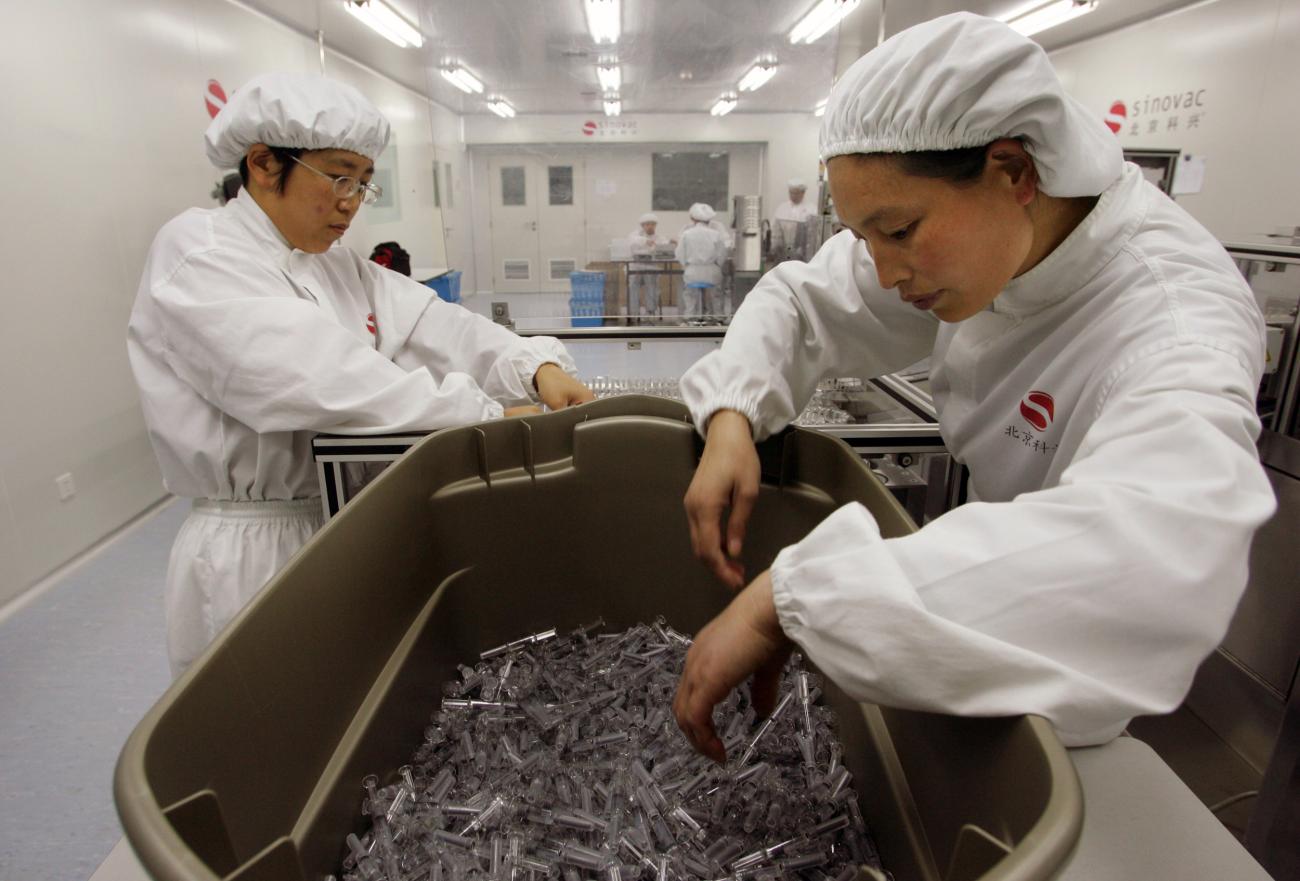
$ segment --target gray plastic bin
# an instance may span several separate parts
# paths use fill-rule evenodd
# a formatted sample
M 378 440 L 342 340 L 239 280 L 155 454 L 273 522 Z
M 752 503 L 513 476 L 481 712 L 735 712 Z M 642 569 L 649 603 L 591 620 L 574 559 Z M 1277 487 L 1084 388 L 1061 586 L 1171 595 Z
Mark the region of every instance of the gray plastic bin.
M 601 614 L 616 629 L 663 614 L 680 630 L 697 631 L 728 601 L 728 595 L 693 558 L 681 502 L 702 448 L 679 403 L 625 396 L 539 417 L 499 421 L 430 435 L 387 471 L 319 532 L 141 721 L 123 749 L 115 774 L 115 798 L 128 837 L 143 866 L 158 880 L 316 881 L 339 867 L 343 837 L 359 827 L 359 781 L 366 772 L 400 766 L 419 742 L 443 682 L 482 650 L 541 627 L 572 628 Z M 849 766 L 886 867 L 900 881 L 1026 881 L 1053 877 L 1078 839 L 1083 814 L 1079 784 L 1065 751 L 1043 719 L 961 719 L 856 704 L 828 682 L 826 698 L 836 712 Z M 913 529 L 905 513 L 846 444 L 816 432 L 793 430 L 760 446 L 764 482 L 746 542 L 748 572 L 759 573 L 783 546 L 799 539 L 837 506 L 856 499 L 871 509 L 888 537 Z

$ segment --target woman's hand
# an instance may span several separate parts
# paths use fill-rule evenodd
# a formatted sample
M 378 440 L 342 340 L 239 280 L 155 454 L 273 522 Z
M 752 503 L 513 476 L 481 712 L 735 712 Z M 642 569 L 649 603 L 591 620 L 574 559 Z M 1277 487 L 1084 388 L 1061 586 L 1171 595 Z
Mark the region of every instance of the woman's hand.
M 748 419 L 737 411 L 721 410 L 712 416 L 707 427 L 706 445 L 699 465 L 684 499 L 694 553 L 716 577 L 733 590 L 739 590 L 745 583 L 744 567 L 739 561 L 748 520 L 757 497 L 760 479 L 760 467 Z M 723 511 L 730 507 L 724 544 L 721 522 Z
M 534 376 L 533 383 L 542 402 L 551 410 L 559 410 L 570 406 L 595 400 L 595 395 L 587 386 L 561 369 L 557 364 L 547 363 L 539 367 Z
M 770 713 L 774 705 L 781 671 L 793 645 L 781 629 L 774 605 L 770 572 L 765 572 L 734 598 L 730 605 L 697 635 L 688 653 L 673 705 L 677 724 L 695 749 L 721 765 L 726 761 L 725 749 L 717 734 L 713 720 L 713 708 L 750 675 L 754 675 L 750 693 L 760 718 Z
M 508 418 L 522 416 L 541 415 L 542 411 L 541 407 L 533 405 L 524 405 L 515 407 L 505 408 L 503 412 L 503 417 Z

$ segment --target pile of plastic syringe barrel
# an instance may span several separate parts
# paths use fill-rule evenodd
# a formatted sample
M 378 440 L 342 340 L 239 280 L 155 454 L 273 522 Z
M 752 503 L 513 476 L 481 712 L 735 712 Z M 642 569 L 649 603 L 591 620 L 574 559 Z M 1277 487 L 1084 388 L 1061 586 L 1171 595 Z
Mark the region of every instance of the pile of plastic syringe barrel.
M 391 785 L 380 787 L 375 776 L 365 778 L 362 810 L 372 824 L 365 836 L 347 835 L 344 881 L 492 881 L 725 879 L 843 881 L 857 877 L 858 864 L 879 868 L 826 708 L 818 704 L 819 678 L 801 669 L 796 655 L 783 673 L 779 702 L 768 718 L 758 719 L 742 686 L 715 713 L 729 759 L 724 768 L 693 752 L 676 726 L 670 708 L 690 639 L 659 620 L 618 633 L 599 633 L 603 620 L 563 636 L 550 629 L 484 652 L 477 666 L 461 665 L 462 679 L 444 684 L 444 697 L 411 764 L 400 768 Z

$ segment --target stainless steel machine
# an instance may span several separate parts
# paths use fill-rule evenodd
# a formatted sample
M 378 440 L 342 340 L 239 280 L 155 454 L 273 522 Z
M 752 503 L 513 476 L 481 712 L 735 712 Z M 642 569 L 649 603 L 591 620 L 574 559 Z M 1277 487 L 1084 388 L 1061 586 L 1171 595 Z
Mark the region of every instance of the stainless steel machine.
M 733 253 L 734 270 L 738 272 L 759 272 L 762 267 L 762 197 L 754 195 L 738 195 L 733 198 L 733 227 L 735 231 L 735 247 Z

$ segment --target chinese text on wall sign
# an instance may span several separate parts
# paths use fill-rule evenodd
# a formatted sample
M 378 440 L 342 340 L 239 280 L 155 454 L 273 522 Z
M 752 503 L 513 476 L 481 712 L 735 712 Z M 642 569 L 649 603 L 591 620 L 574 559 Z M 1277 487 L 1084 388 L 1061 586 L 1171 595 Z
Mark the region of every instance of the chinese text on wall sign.
M 1148 95 L 1133 101 L 1115 100 L 1104 117 L 1106 125 L 1118 135 L 1141 136 L 1199 129 L 1204 123 L 1206 112 L 1206 89 L 1192 89 L 1168 94 Z

